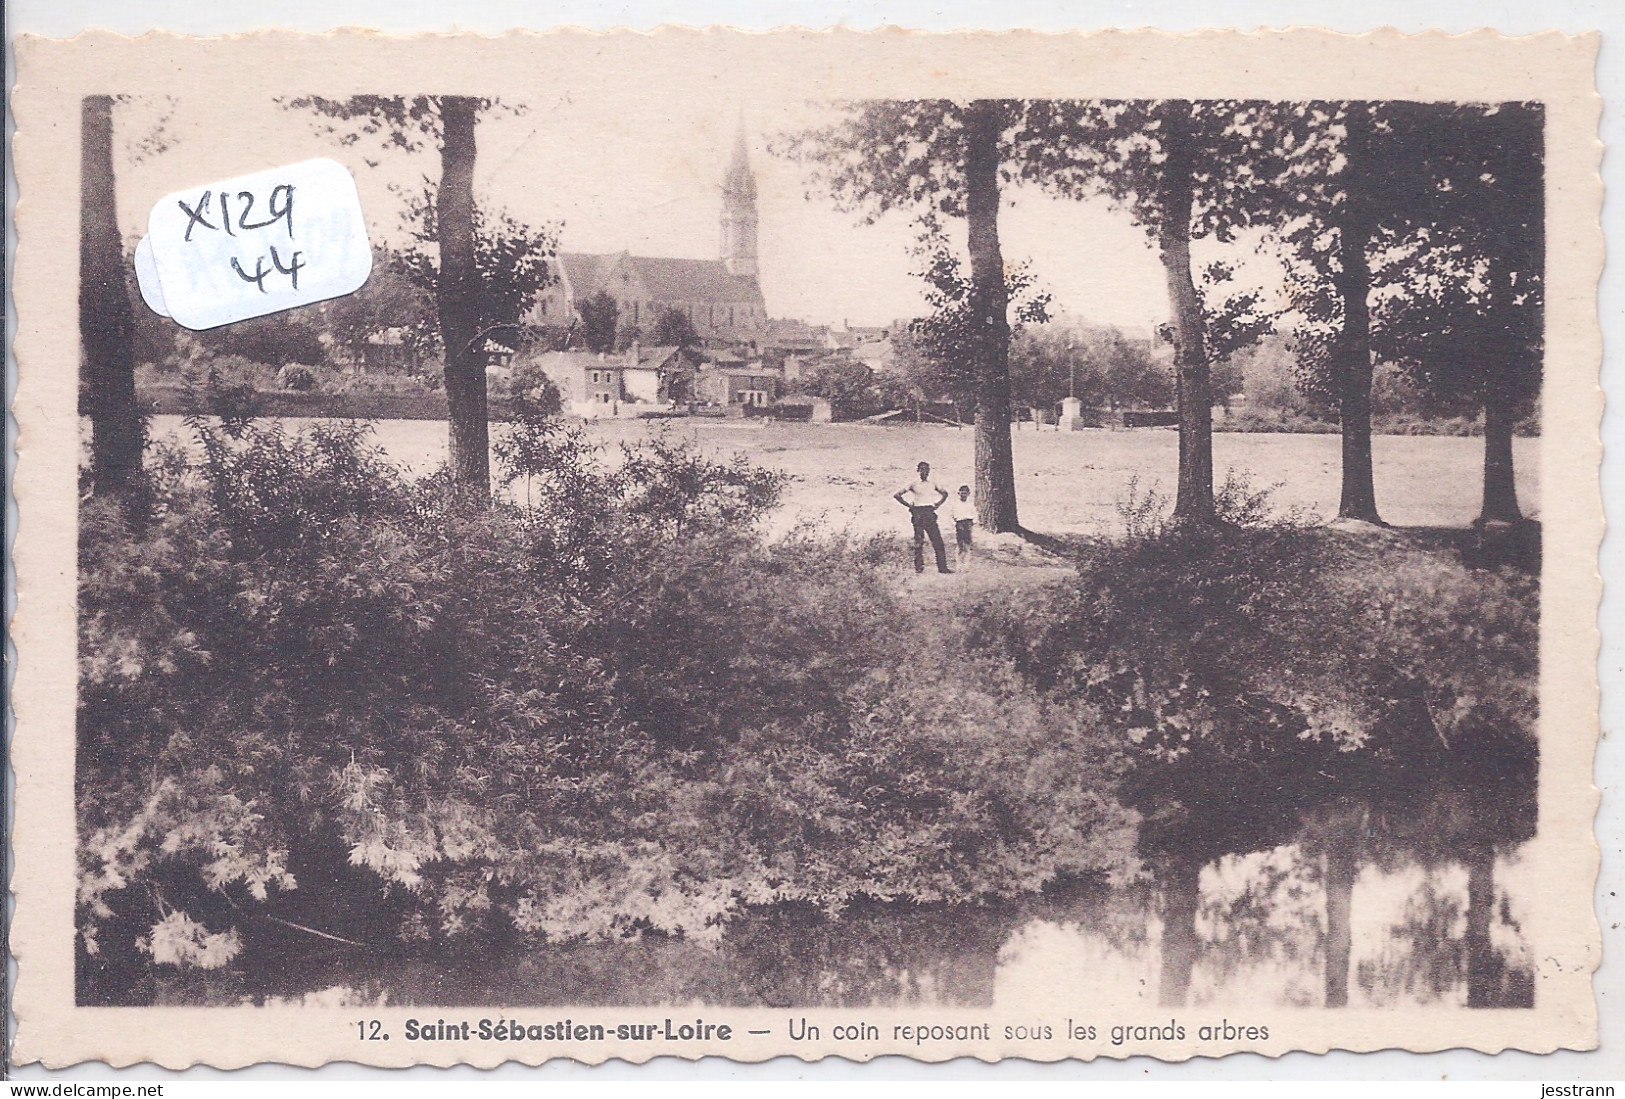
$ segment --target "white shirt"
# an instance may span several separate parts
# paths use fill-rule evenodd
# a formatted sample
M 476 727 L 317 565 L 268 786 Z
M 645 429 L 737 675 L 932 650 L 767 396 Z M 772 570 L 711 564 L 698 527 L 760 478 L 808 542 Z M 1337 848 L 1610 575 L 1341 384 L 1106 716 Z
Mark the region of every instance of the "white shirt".
M 935 507 L 944 494 L 933 482 L 916 480 L 901 489 L 899 493 L 911 507 Z
M 954 521 L 969 520 L 975 521 L 976 517 L 976 507 L 973 499 L 960 500 L 956 495 L 952 500 L 950 506 L 950 516 Z

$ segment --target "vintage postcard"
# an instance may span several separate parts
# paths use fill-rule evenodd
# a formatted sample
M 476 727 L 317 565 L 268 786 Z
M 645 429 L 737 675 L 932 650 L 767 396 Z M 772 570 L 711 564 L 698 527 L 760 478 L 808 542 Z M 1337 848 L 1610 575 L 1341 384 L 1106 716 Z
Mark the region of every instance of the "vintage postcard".
M 16 1051 L 20 1063 L 434 1065 L 653 1058 L 1184 1059 L 1243 1051 L 1592 1049 L 1598 1041 L 1595 806 L 1601 207 L 1594 36 L 1534 35 L 744 33 L 673 29 L 650 34 L 85 36 L 16 43 L 17 324 Z

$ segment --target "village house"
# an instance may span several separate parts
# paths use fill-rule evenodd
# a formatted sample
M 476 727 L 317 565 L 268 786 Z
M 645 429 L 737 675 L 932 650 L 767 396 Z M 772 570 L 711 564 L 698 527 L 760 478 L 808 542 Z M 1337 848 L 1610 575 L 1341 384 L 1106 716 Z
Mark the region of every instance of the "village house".
M 714 363 L 702 368 L 696 380 L 696 395 L 705 402 L 731 409 L 760 408 L 772 404 L 779 395 L 781 380 L 777 373 L 760 363 L 734 364 Z
M 482 351 L 486 360 L 487 370 L 495 369 L 505 371 L 511 367 L 515 352 L 513 348 L 494 339 L 488 338 L 482 346 Z
M 565 412 L 592 418 L 645 412 L 668 408 L 673 401 L 686 399 L 692 369 L 677 346 L 643 348 L 635 342 L 626 352 L 610 354 L 575 351 L 547 352 L 538 357 L 537 364 L 559 391 Z

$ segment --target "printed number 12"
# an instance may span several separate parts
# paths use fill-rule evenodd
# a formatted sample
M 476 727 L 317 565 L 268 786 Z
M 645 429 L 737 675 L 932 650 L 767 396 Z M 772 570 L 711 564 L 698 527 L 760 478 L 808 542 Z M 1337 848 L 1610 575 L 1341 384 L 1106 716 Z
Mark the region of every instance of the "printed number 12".
M 381 1021 L 375 1019 L 359 1021 L 357 1023 L 360 1039 L 366 1041 L 373 1041 L 386 1040 L 386 1036 L 382 1032 L 382 1026 Z

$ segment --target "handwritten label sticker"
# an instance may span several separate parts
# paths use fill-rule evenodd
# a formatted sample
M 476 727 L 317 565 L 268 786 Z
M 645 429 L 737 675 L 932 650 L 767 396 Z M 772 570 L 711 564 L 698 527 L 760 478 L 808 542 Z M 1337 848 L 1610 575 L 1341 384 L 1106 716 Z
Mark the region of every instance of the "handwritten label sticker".
M 148 235 L 137 248 L 136 271 L 147 305 L 188 328 L 202 330 L 351 293 L 364 284 L 371 272 L 372 255 L 353 177 L 342 165 L 325 157 L 175 192 L 158 201 L 149 216 Z
M 139 288 L 146 304 L 159 316 L 170 317 L 163 295 L 162 286 L 158 276 L 152 253 L 151 238 L 144 235 L 135 249 L 134 263 Z

